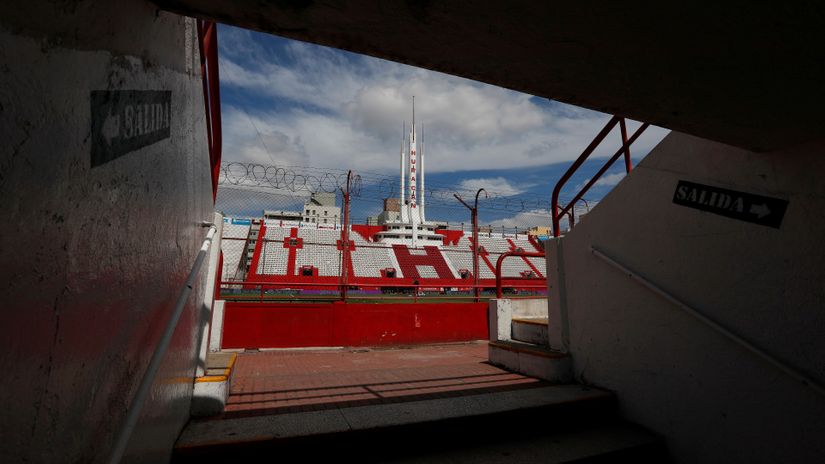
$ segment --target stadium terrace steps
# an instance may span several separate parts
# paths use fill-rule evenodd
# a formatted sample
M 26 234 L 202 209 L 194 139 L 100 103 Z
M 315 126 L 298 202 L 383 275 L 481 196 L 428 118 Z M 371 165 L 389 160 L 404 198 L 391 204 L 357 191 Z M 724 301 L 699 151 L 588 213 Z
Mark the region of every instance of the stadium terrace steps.
M 353 268 L 357 277 L 381 277 L 381 270 L 388 268 L 393 268 L 397 270 L 397 266 L 391 258 L 391 248 L 371 243 L 361 246 L 357 246 L 351 253 L 351 257 L 353 264 Z
M 267 242 L 262 248 L 261 259 L 259 260 L 258 271 L 259 274 L 277 275 L 286 275 L 288 264 L 288 251 L 283 246 L 283 242 Z
M 458 272 L 464 268 L 472 273 L 472 242 L 464 235 L 455 234 L 457 238 L 451 244 L 413 249 L 403 245 L 393 245 L 367 241 L 362 233 L 353 232 L 350 237 L 355 246 L 351 253 L 352 275 L 357 277 L 382 278 L 382 270 L 389 268 L 396 269 L 396 278 L 423 279 L 462 279 Z M 260 276 L 298 276 L 303 266 L 314 266 L 321 277 L 334 277 L 340 274 L 341 251 L 338 246 L 342 230 L 278 226 L 270 223 L 262 232 L 266 240 L 260 248 L 255 271 Z M 486 251 L 479 261 L 479 278 L 484 279 L 495 279 L 494 266 L 501 253 L 519 248 L 532 251 L 534 247 L 528 239 L 481 236 L 478 241 Z M 502 268 L 502 276 L 510 278 L 520 278 L 529 272 L 542 279 L 545 266 L 543 258 L 512 258 L 504 261 Z M 222 244 L 225 256 L 224 275 L 231 279 L 245 254 L 246 242 L 239 240 L 226 240 Z M 223 235 L 228 238 L 249 233 L 249 226 L 230 225 L 234 228 Z M 290 238 L 300 239 L 298 246 L 286 246 Z
M 450 261 L 457 274 L 460 270 L 465 269 L 470 272 L 470 277 L 472 277 L 473 265 L 471 250 L 467 249 L 458 251 L 459 250 L 453 250 L 454 247 L 443 247 L 442 252 L 446 259 Z
M 429 246 L 424 246 L 424 254 L 412 254 L 410 249 L 404 245 L 394 244 L 392 248 L 400 266 L 404 276 L 408 278 L 419 279 L 424 278 L 419 274 L 417 266 L 431 266 L 438 278 L 445 279 L 453 279 L 459 277 L 454 275 L 445 261 L 441 253 L 437 247 Z
M 247 247 L 250 225 L 242 224 L 234 224 L 226 222 L 223 225 L 222 237 L 228 240 L 221 240 L 221 248 L 224 258 L 222 272 L 223 279 L 230 280 L 236 279 Z
M 546 272 L 547 274 L 546 263 L 545 258 L 533 257 L 524 258 L 531 263 L 533 268 L 537 271 L 540 278 L 545 278 Z
M 297 250 L 295 264 L 296 274 L 304 266 L 312 266 L 317 268 L 319 276 L 340 276 L 340 256 L 341 252 L 337 250 L 335 242 L 319 244 L 311 242 L 303 241 L 303 247 Z

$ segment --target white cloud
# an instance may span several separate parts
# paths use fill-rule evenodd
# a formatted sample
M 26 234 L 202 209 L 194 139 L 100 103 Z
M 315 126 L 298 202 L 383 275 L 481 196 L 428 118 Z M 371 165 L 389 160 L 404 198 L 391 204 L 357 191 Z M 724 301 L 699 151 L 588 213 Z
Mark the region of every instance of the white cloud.
M 225 87 L 224 124 L 224 158 L 228 160 L 393 172 L 398 164 L 402 120 L 411 121 L 411 97 L 416 96 L 416 123 L 424 132 L 423 142 L 428 172 L 512 168 L 543 165 L 575 159 L 608 119 L 607 115 L 558 103 L 540 104 L 529 95 L 460 78 L 369 57 L 354 55 L 300 42 L 288 42 L 277 52 L 267 49 L 247 31 L 222 26 L 221 79 Z M 664 129 L 652 128 L 634 144 L 634 150 L 645 152 L 665 134 Z M 254 108 L 246 107 L 244 112 L 231 97 L 239 89 L 260 96 Z M 610 156 L 618 147 L 618 134 L 596 152 L 594 156 Z
M 605 175 L 597 180 L 594 184 L 593 187 L 603 186 L 607 187 L 611 187 L 616 185 L 626 176 L 626 172 L 616 172 L 618 173 L 609 174 Z M 576 186 L 574 190 L 579 191 L 592 179 L 588 178 L 580 184 Z
M 506 179 L 502 177 L 496 177 L 492 178 L 486 178 L 464 179 L 458 186 L 458 188 L 473 193 L 477 192 L 479 188 L 484 188 L 488 194 L 497 194 L 500 196 L 511 196 L 523 193 L 526 189 L 514 186 Z
M 549 209 L 532 209 L 526 211 L 520 212 L 510 217 L 488 222 L 494 227 L 516 228 L 523 229 L 538 226 L 552 226 L 552 221 Z M 597 205 L 598 201 L 592 201 L 586 205 L 582 202 L 577 203 L 575 207 L 575 217 L 577 222 Z M 568 229 L 569 218 L 566 214 L 560 221 L 560 227 L 563 231 Z
M 525 229 L 538 226 L 549 226 L 551 223 L 551 218 L 548 210 L 537 209 L 528 211 L 520 212 L 511 217 L 488 222 L 490 226 L 497 227 L 514 228 Z

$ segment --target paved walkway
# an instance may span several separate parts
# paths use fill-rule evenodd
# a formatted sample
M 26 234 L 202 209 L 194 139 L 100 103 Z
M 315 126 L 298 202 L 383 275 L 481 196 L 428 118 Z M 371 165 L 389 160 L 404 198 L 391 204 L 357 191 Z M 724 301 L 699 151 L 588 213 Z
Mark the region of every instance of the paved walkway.
M 480 394 L 546 386 L 544 382 L 500 369 L 487 363 L 487 342 L 475 342 L 465 344 L 429 345 L 395 349 L 367 350 L 287 350 L 240 354 L 236 362 L 230 395 L 224 414 L 225 418 L 312 411 L 375 404 L 383 404 Z

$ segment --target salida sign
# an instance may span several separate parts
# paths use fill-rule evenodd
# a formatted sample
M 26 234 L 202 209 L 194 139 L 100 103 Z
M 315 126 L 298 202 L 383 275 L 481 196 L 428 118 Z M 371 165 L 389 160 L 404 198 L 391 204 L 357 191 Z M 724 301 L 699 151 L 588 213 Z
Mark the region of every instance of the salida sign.
M 677 184 L 673 199 L 673 203 L 760 225 L 779 228 L 789 202 L 782 199 L 768 197 L 680 180 Z
M 94 167 L 111 161 L 130 152 L 170 137 L 171 131 L 171 91 L 137 90 L 120 90 L 116 91 L 92 91 L 91 97 L 92 137 L 91 166 Z

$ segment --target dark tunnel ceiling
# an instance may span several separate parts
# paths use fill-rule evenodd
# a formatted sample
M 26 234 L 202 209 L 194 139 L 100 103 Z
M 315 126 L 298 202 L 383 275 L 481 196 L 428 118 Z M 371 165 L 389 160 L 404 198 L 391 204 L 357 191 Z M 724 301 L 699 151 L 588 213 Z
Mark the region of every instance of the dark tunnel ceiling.
M 771 150 L 825 137 L 825 26 L 825 2 L 764 5 L 752 2 L 722 2 L 704 7 L 664 2 L 640 6 L 628 2 L 512 1 L 378 1 L 352 0 L 315 1 L 233 0 L 155 0 L 162 9 L 391 60 L 472 79 L 613 114 L 618 114 L 716 141 L 760 151 Z

